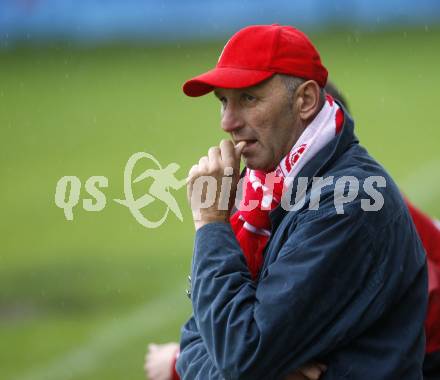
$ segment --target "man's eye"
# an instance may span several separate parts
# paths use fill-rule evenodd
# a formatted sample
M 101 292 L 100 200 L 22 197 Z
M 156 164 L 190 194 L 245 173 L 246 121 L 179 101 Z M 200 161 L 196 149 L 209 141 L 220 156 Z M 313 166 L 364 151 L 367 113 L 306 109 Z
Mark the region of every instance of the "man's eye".
M 243 97 L 245 101 L 249 102 L 253 102 L 257 99 L 255 97 L 249 94 L 245 94 L 247 93 L 243 94 Z

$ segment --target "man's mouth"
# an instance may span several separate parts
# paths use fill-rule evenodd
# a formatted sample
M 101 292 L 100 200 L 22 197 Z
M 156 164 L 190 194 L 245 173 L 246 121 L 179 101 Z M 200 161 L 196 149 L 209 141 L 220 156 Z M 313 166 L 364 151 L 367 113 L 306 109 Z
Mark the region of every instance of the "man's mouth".
M 253 148 L 254 148 L 258 140 L 254 139 L 250 139 L 246 140 L 240 140 L 246 142 L 246 144 L 243 149 L 243 154 L 245 154 L 251 150 Z
M 240 139 L 235 141 L 235 145 L 236 145 L 241 142 L 246 142 L 246 145 L 249 145 L 256 142 L 258 140 L 254 139 Z

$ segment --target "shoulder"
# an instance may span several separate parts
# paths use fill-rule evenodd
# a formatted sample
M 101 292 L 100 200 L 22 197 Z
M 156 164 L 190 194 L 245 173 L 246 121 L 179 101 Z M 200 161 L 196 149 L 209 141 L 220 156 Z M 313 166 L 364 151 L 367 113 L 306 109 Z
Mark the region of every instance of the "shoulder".
M 329 223 L 341 222 L 367 229 L 370 235 L 375 235 L 383 233 L 385 227 L 392 225 L 394 229 L 403 232 L 412 228 L 412 223 L 408 210 L 397 186 L 391 177 L 382 166 L 367 153 L 365 149 L 355 143 L 336 161 L 328 168 L 309 180 L 308 188 L 304 198 L 304 204 L 297 212 L 289 213 L 291 222 L 295 224 L 302 223 L 324 224 Z
M 354 143 L 334 164 L 323 176 L 332 178 L 331 185 L 323 189 L 322 197 L 324 208 L 326 205 L 330 212 L 343 213 L 372 227 L 376 230 L 399 218 L 403 215 L 406 219 L 410 218 L 406 206 L 397 185 L 385 169 L 374 159 L 368 153 L 362 146 Z

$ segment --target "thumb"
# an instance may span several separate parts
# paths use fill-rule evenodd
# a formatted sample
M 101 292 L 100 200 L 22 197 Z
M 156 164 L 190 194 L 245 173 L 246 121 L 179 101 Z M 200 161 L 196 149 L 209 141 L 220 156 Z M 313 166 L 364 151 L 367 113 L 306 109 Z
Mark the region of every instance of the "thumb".
M 246 142 L 244 141 L 242 141 L 235 145 L 234 150 L 236 160 L 240 160 L 242 152 L 246 144 Z
M 158 346 L 158 345 L 153 343 L 148 345 L 148 349 L 151 351 L 153 351 L 157 350 Z

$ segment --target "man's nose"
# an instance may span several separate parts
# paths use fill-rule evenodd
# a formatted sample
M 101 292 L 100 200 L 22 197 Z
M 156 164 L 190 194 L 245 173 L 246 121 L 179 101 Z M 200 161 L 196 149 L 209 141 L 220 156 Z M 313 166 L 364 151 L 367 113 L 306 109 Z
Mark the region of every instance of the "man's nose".
M 237 109 L 229 105 L 228 106 L 222 113 L 221 124 L 222 129 L 227 133 L 231 133 L 240 128 L 243 127 L 244 123 L 242 118 L 240 114 Z

